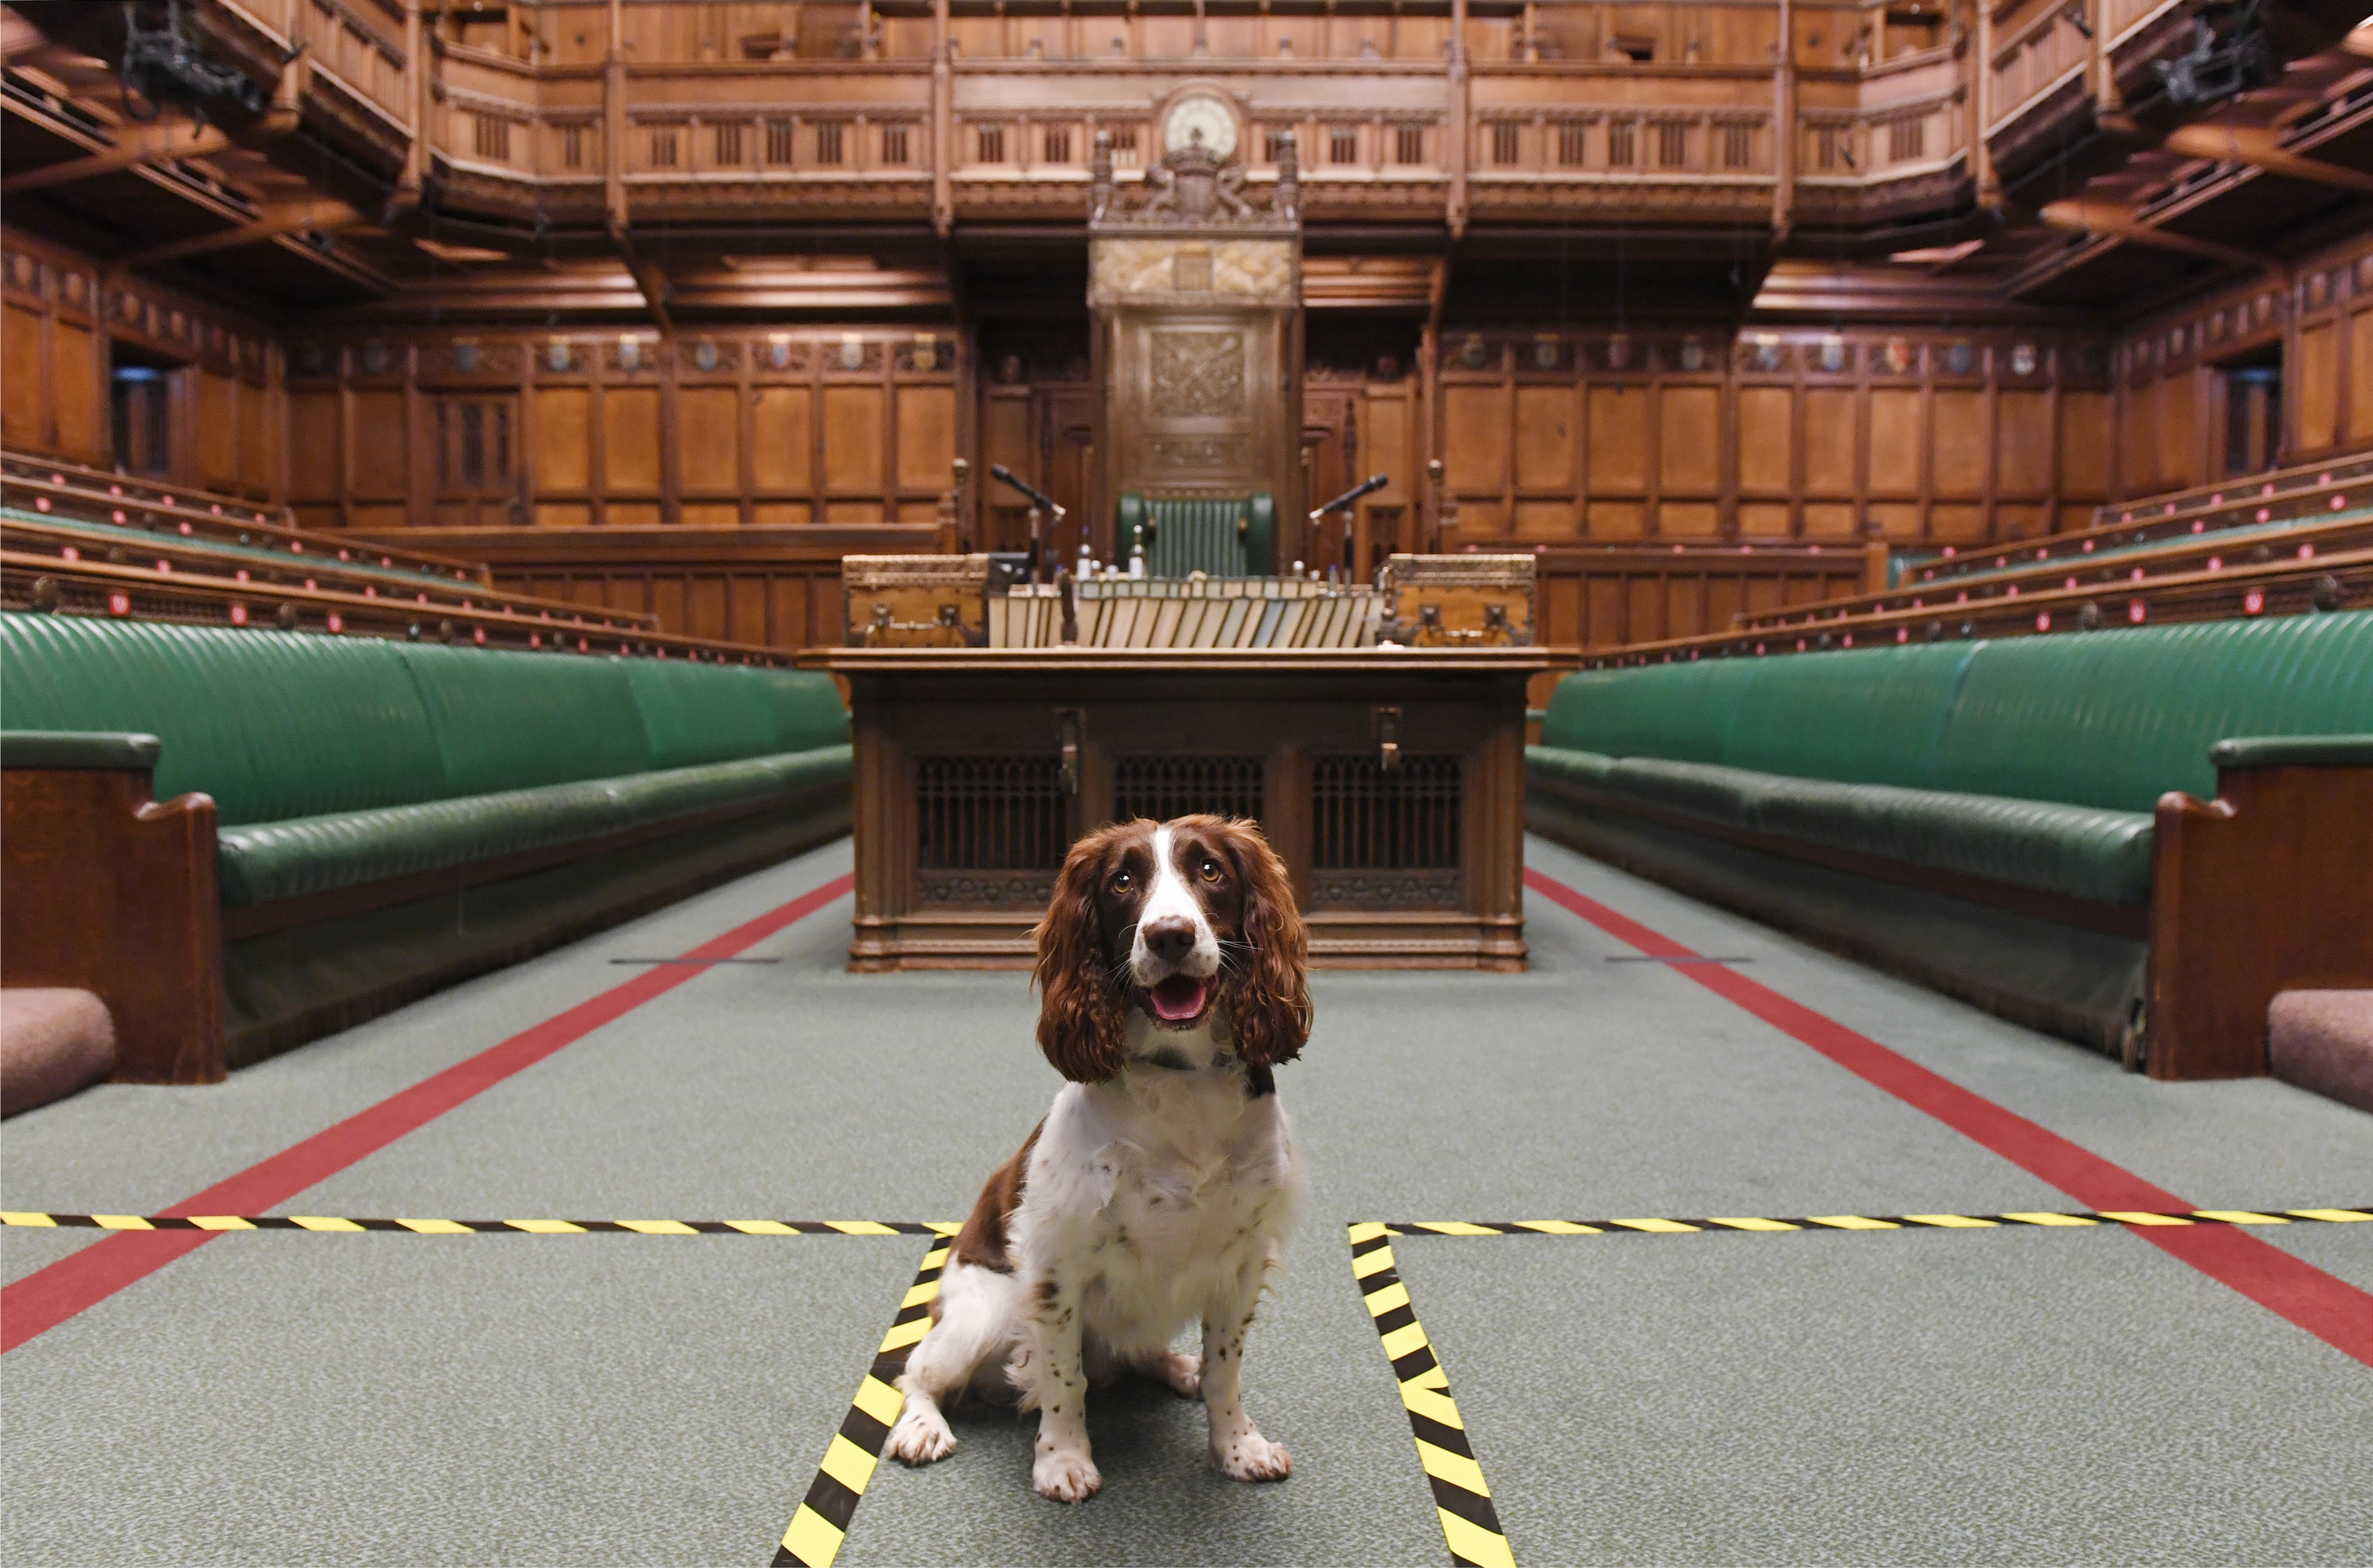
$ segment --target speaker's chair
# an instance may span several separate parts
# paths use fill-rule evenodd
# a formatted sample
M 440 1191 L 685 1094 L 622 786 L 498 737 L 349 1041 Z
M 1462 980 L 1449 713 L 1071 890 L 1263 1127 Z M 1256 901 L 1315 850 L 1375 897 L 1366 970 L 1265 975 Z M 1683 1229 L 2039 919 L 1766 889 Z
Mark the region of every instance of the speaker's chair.
M 1263 492 L 1234 499 L 1175 499 L 1125 493 L 1118 498 L 1116 556 L 1126 561 L 1138 528 L 1143 527 L 1148 574 L 1154 577 L 1184 579 L 1199 570 L 1213 578 L 1268 577 L 1277 575 L 1277 514 L 1274 496 Z

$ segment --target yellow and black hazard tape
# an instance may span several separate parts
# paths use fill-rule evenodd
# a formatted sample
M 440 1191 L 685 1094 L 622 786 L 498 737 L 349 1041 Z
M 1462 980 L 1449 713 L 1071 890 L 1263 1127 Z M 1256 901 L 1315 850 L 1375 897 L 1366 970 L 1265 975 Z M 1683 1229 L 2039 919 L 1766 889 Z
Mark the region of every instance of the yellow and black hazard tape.
M 943 1235 L 926 1256 L 841 1425 L 830 1442 L 814 1480 L 791 1521 L 772 1561 L 775 1568 L 829 1568 L 838 1551 L 904 1401 L 895 1385 L 911 1350 L 929 1329 L 929 1305 L 936 1297 L 953 1244 Z
M 503 1220 L 462 1220 L 433 1218 L 355 1218 L 315 1216 L 178 1216 L 0 1211 L 0 1225 L 37 1228 L 97 1228 L 118 1231 L 171 1230 L 233 1231 L 294 1230 L 319 1233 L 392 1232 L 423 1235 L 501 1234 L 567 1235 L 613 1233 L 680 1235 L 716 1235 L 781 1236 L 799 1235 L 952 1235 L 961 1227 L 957 1222 L 752 1220 L 712 1221 L 508 1219 Z
M 1415 1315 L 1407 1288 L 1397 1275 L 1386 1225 L 1368 1222 L 1349 1226 L 1354 1272 L 1397 1383 L 1420 1461 L 1430 1481 L 1452 1562 L 1479 1568 L 1514 1568 L 1514 1557 L 1449 1388 L 1446 1374 Z
M 1630 1218 L 1590 1220 L 1382 1222 L 1388 1234 L 1463 1236 L 1537 1235 L 1693 1234 L 1708 1232 L 1871 1231 L 1927 1228 L 1965 1229 L 2006 1226 L 2072 1227 L 2091 1225 L 2162 1226 L 2192 1224 L 2275 1225 L 2297 1222 L 2345 1223 L 2373 1221 L 2373 1208 L 2313 1208 L 2267 1211 L 2240 1211 L 2011 1212 L 1990 1214 L 1935 1213 L 1871 1216 L 1850 1214 L 1798 1217 Z M 960 1222 L 772 1220 L 629 1220 L 361 1218 L 295 1215 L 186 1216 L 0 1211 L 0 1226 L 118 1230 L 303 1231 L 321 1233 L 391 1232 L 427 1235 L 496 1234 L 575 1235 L 590 1234 L 795 1235 L 953 1235 Z
M 1796 1217 L 1628 1218 L 1577 1221 L 1467 1222 L 1382 1222 L 1381 1235 L 1464 1236 L 1543 1235 L 1583 1235 L 1633 1234 L 1677 1235 L 1724 1232 L 1756 1233 L 1993 1228 L 2002 1226 L 2062 1227 L 2097 1226 L 2160 1227 L 2203 1223 L 2244 1226 L 2285 1224 L 2296 1222 L 2347 1223 L 2373 1221 L 2373 1209 L 2316 1208 L 2265 1212 L 2238 1210 L 2207 1210 L 2182 1211 L 2029 1211 L 1986 1214 L 1930 1213 L 1874 1216 L 1850 1214 Z

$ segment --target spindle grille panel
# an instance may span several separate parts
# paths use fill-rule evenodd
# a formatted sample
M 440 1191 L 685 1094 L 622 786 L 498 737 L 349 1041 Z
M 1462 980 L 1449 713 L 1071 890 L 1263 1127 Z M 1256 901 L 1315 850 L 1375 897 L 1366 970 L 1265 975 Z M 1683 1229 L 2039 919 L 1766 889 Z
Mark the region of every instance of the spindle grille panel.
M 1456 908 L 1462 902 L 1461 840 L 1461 759 L 1455 755 L 1404 755 L 1397 768 L 1385 772 L 1373 754 L 1315 758 L 1312 807 L 1313 844 L 1312 899 L 1315 906 L 1349 908 Z
M 1161 821 L 1183 815 L 1200 813 L 1258 819 L 1262 810 L 1264 766 L 1259 756 L 1160 756 L 1124 757 L 1116 759 L 1115 779 L 1115 817 L 1125 822 L 1140 816 Z
M 919 757 L 917 786 L 918 867 L 926 872 L 987 870 L 1058 870 L 1069 845 L 1058 759 L 1040 755 Z

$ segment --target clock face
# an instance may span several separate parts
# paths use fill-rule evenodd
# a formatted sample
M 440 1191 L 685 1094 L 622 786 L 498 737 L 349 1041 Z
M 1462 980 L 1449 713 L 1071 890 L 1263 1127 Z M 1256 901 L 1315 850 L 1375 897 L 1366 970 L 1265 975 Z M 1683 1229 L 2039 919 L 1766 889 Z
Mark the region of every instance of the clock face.
M 1171 108 L 1163 124 L 1163 145 L 1168 153 L 1185 152 L 1197 139 L 1197 133 L 1205 150 L 1214 158 L 1224 160 L 1233 153 L 1237 140 L 1236 120 L 1232 107 L 1216 94 L 1194 93 L 1181 99 Z

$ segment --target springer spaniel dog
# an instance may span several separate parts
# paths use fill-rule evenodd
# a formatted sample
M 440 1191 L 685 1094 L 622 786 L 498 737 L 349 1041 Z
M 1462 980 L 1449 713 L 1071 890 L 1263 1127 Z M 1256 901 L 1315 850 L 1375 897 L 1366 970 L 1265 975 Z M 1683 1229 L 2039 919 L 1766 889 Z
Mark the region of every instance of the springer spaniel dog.
M 1299 1054 L 1310 1029 L 1305 934 L 1283 864 L 1252 824 L 1200 815 L 1107 825 L 1071 848 L 1036 935 L 1040 1048 L 1069 1082 L 1017 1153 L 992 1174 L 953 1246 L 927 1331 L 898 1380 L 906 1403 L 886 1446 L 910 1466 L 941 1459 L 955 1444 L 940 1405 L 953 1395 L 1018 1390 L 1021 1407 L 1040 1413 L 1032 1481 L 1040 1495 L 1076 1504 L 1100 1489 L 1085 1424 L 1087 1386 L 1132 1369 L 1206 1404 L 1213 1461 L 1237 1480 L 1279 1480 L 1291 1474 L 1291 1456 L 1256 1429 L 1239 1399 L 1239 1361 L 1258 1298 L 1297 1220 L 1307 1181 L 1271 1071 Z M 1200 1361 L 1169 1348 L 1188 1323 L 1200 1321 Z

